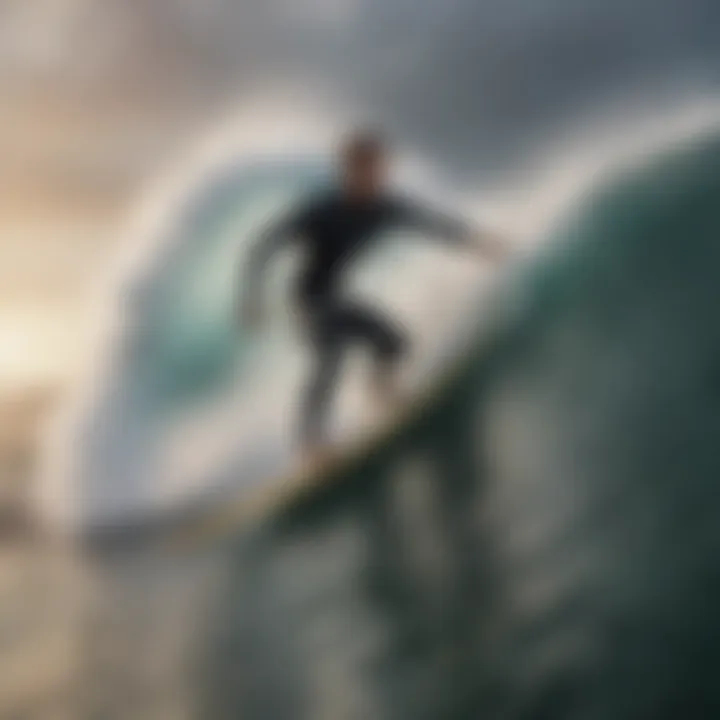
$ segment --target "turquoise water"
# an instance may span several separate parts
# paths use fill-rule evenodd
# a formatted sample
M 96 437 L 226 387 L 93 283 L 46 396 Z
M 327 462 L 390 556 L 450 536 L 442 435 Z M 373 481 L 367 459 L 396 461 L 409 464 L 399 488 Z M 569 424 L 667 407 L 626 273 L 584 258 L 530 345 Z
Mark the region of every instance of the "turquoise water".
M 237 297 L 242 264 L 248 246 L 266 224 L 274 219 L 284 205 L 291 205 L 302 194 L 316 192 L 327 183 L 327 172 L 319 160 L 286 158 L 273 163 L 241 163 L 224 171 L 203 190 L 192 194 L 176 213 L 166 232 L 172 235 L 171 250 L 163 259 L 155 258 L 148 276 L 133 281 L 144 286 L 139 289 L 141 308 L 129 307 L 128 314 L 139 313 L 141 321 L 134 351 L 137 369 L 125 372 L 137 382 L 140 394 L 150 393 L 159 408 L 182 409 L 182 405 L 227 388 L 232 373 L 254 339 L 245 335 L 237 317 Z

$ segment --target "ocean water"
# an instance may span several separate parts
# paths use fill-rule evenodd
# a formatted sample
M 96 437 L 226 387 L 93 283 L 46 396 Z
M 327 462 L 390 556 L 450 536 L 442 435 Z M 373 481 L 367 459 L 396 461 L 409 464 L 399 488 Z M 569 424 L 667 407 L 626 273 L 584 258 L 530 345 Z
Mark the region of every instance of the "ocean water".
M 209 635 L 202 709 L 209 716 L 447 718 L 714 718 L 719 712 L 720 627 L 715 610 L 720 594 L 718 503 L 720 400 L 716 381 L 720 333 L 713 314 L 718 301 L 720 136 L 713 134 L 668 147 L 609 181 L 561 222 L 542 252 L 518 269 L 495 297 L 492 319 L 442 391 L 398 434 L 324 486 L 270 518 L 252 550 L 236 545 L 236 583 L 220 599 L 215 636 Z
M 720 295 L 720 212 L 720 134 L 709 134 L 663 148 L 636 167 L 608 180 L 581 206 L 568 213 L 538 254 L 517 266 L 497 290 L 472 339 L 441 385 L 398 431 L 273 511 L 235 523 L 190 525 L 98 541 L 51 556 L 40 547 L 22 567 L 37 567 L 36 574 L 2 586 L 1 678 L 17 678 L 0 691 L 0 717 L 139 718 L 456 718 L 539 719 L 714 718 L 720 713 L 720 658 L 719 473 L 720 399 L 717 381 L 720 329 L 714 318 Z

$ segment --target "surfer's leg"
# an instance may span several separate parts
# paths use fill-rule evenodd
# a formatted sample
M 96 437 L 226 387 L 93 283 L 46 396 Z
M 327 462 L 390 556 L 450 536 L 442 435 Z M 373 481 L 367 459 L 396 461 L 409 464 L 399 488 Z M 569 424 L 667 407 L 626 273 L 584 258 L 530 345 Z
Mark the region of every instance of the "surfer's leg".
M 402 394 L 399 379 L 402 363 L 408 353 L 409 343 L 405 335 L 399 327 L 380 312 L 358 304 L 353 304 L 344 308 L 345 326 L 350 335 L 369 344 L 374 355 L 374 364 L 371 389 L 377 404 L 384 406 L 395 405 L 401 398 Z
M 325 426 L 327 411 L 338 377 L 342 358 L 343 344 L 337 332 L 336 321 L 329 309 L 318 311 L 310 319 L 312 346 L 312 364 L 311 375 L 304 392 L 300 412 L 300 439 L 304 452 L 313 454 L 326 445 Z
M 394 407 L 402 398 L 398 379 L 401 362 L 407 353 L 408 343 L 403 333 L 380 313 L 359 304 L 327 301 L 308 310 L 306 314 L 313 350 L 313 371 L 302 400 L 300 433 L 302 445 L 309 454 L 314 455 L 327 445 L 325 434 L 325 423 L 328 407 L 338 379 L 345 346 L 355 341 L 366 343 L 371 347 L 375 360 L 372 379 L 371 392 L 377 406 L 383 408 Z

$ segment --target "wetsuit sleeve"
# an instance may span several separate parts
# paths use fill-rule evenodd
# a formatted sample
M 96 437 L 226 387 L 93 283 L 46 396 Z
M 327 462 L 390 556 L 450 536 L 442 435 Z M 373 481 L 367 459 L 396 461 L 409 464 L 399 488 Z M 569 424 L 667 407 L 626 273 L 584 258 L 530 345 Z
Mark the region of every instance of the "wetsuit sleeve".
M 468 242 L 471 236 L 472 230 L 469 224 L 462 220 L 412 200 L 401 199 L 392 201 L 390 213 L 394 224 L 459 244 L 464 244 Z
M 250 248 L 248 255 L 244 259 L 243 266 L 240 276 L 240 301 L 243 302 L 259 295 L 265 270 L 272 259 L 279 251 L 304 234 L 310 222 L 313 210 L 309 206 L 294 209 L 278 220 L 270 223 L 260 232 Z

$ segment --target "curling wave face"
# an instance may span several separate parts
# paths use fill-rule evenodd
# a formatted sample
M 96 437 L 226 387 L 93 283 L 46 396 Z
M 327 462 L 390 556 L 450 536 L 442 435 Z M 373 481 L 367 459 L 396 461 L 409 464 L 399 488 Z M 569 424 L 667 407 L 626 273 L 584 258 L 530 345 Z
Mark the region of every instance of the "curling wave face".
M 263 226 L 296 198 L 325 186 L 331 175 L 322 157 L 282 155 L 263 160 L 244 156 L 202 174 L 182 196 L 166 201 L 165 219 L 143 235 L 143 253 L 125 268 L 108 293 L 112 321 L 95 351 L 93 376 L 86 379 L 81 401 L 62 422 L 57 452 L 50 452 L 40 492 L 40 511 L 51 525 L 82 530 L 147 522 L 216 498 L 215 493 L 260 484 L 292 464 L 292 426 L 304 360 L 301 344 L 284 311 L 288 275 L 298 258 L 289 258 L 272 274 L 270 291 L 272 327 L 259 338 L 239 329 L 236 314 L 239 269 L 248 245 Z M 411 251 L 401 238 L 395 238 L 388 249 L 369 259 L 354 281 L 357 292 L 368 292 L 417 329 L 418 364 L 428 361 L 428 347 L 438 350 L 447 339 L 447 328 L 456 324 L 472 287 L 472 274 L 449 259 L 445 267 L 427 246 Z M 345 403 L 339 423 L 344 428 L 358 424 L 358 397 Z
M 199 416 L 208 424 L 207 410 L 227 394 L 240 369 L 248 376 L 261 365 L 262 350 L 239 330 L 233 312 L 239 262 L 243 244 L 282 204 L 309 187 L 320 186 L 324 177 L 322 165 L 313 159 L 284 159 L 264 164 L 244 161 L 217 169 L 191 187 L 182 197 L 167 200 L 166 219 L 143 233 L 141 255 L 127 266 L 107 294 L 113 322 L 100 341 L 98 364 L 83 390 L 83 400 L 63 422 L 64 463 L 57 465 L 57 455 L 49 459 L 50 473 L 45 479 L 45 512 L 66 526 L 130 521 L 141 513 L 152 514 L 182 497 L 183 491 L 176 486 L 177 496 L 167 483 L 178 482 L 181 471 L 167 467 L 172 451 L 191 443 L 201 457 L 202 436 L 179 438 L 189 417 Z M 246 397 L 258 382 L 258 377 L 237 386 Z

